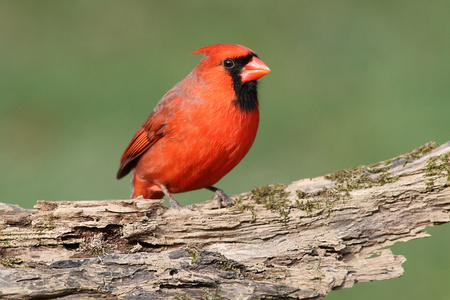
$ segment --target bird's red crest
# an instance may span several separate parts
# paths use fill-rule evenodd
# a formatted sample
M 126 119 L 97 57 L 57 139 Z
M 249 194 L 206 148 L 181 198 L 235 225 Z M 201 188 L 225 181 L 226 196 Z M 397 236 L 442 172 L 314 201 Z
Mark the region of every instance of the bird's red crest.
M 253 53 L 254 52 L 250 49 L 244 46 L 235 44 L 212 44 L 214 45 L 210 45 L 202 47 L 192 52 L 191 54 L 203 54 L 208 56 L 213 55 L 219 52 L 221 56 L 228 57 L 236 57 L 248 55 L 249 53 Z

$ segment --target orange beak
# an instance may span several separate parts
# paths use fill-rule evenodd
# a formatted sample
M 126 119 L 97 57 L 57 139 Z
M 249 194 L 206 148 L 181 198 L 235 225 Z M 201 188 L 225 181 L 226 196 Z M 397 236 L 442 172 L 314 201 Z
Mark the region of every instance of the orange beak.
M 267 65 L 258 58 L 253 56 L 252 60 L 245 65 L 243 70 L 241 74 L 241 80 L 244 84 L 244 82 L 253 81 L 258 79 L 267 74 L 271 71 Z

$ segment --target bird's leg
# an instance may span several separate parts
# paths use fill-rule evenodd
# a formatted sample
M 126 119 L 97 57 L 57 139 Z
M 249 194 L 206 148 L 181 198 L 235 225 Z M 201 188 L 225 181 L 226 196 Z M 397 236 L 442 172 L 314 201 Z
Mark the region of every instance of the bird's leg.
M 226 195 L 224 191 L 221 189 L 217 188 L 213 186 L 209 186 L 205 188 L 214 192 L 214 198 L 212 199 L 217 199 L 218 203 L 218 208 L 220 209 L 222 206 L 222 200 L 225 204 L 225 207 L 229 207 L 235 204 L 236 203 L 234 199 Z
M 187 208 L 189 209 L 194 207 L 192 205 L 182 206 L 175 200 L 169 192 L 167 188 L 163 185 L 159 185 L 159 186 L 168 199 L 170 204 L 170 208 L 175 209 L 183 209 Z

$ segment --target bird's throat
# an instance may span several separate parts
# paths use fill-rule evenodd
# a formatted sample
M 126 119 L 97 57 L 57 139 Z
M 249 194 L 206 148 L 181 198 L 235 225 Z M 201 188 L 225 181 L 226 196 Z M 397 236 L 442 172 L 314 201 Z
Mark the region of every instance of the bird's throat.
M 233 82 L 233 84 L 237 99 L 233 101 L 237 107 L 244 112 L 248 113 L 258 108 L 257 87 L 257 81 L 251 81 L 243 83 L 239 80 L 239 83 Z M 235 78 L 232 79 L 235 81 Z

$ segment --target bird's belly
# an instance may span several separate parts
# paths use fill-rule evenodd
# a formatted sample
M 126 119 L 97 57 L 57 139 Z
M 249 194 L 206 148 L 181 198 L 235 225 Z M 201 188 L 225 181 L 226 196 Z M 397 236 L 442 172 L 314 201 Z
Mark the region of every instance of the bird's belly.
M 255 138 L 258 125 L 259 117 L 256 110 L 255 114 L 247 114 L 245 119 L 230 120 L 218 123 L 223 125 L 219 127 L 209 124 L 194 127 L 190 126 L 189 130 L 185 130 L 180 126 L 177 130 L 161 139 L 147 151 L 139 161 L 135 170 L 150 182 L 165 185 L 173 194 L 203 188 L 214 184 L 235 167 L 248 152 Z

